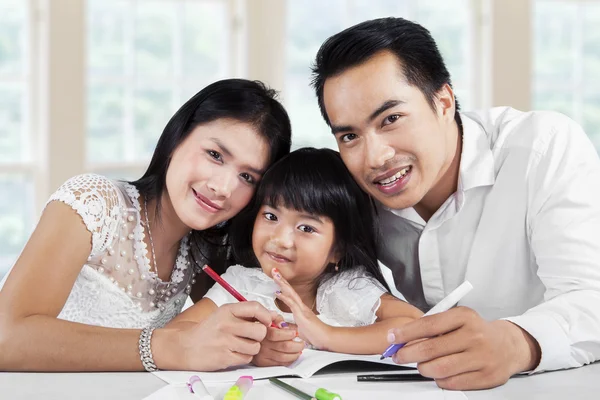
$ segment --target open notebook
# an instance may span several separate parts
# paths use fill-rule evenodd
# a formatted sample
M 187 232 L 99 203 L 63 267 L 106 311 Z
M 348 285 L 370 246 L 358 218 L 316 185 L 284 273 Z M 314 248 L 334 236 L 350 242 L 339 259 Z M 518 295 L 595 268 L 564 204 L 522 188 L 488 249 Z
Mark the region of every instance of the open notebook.
M 371 362 L 377 364 L 382 364 L 396 367 L 400 369 L 411 368 L 416 368 L 416 364 L 399 365 L 395 364 L 391 359 L 380 360 L 380 355 L 370 355 L 364 356 L 306 349 L 300 357 L 300 358 L 288 367 L 279 366 L 273 367 L 257 367 L 252 365 L 248 365 L 216 372 L 171 371 L 160 371 L 154 372 L 155 375 L 169 384 L 181 384 L 187 382 L 191 375 L 198 375 L 204 382 L 209 384 L 214 383 L 235 382 L 241 375 L 251 375 L 255 379 L 261 379 L 273 377 L 290 376 L 295 376 L 303 378 L 308 378 L 327 366 L 338 363 L 348 361 L 354 361 Z

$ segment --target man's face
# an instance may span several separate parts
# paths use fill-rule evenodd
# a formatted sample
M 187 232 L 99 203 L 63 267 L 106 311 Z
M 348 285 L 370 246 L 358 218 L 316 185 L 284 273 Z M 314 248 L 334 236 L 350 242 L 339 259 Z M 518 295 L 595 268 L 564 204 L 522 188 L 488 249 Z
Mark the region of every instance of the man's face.
M 325 108 L 343 160 L 356 181 L 377 200 L 387 207 L 401 209 L 415 206 L 437 185 L 449 166 L 455 151 L 456 137 L 451 134 L 454 121 L 454 102 L 451 88 L 446 84 L 435 96 L 435 112 L 420 90 L 406 81 L 399 60 L 390 52 L 380 52 L 363 63 L 326 80 L 323 95 Z

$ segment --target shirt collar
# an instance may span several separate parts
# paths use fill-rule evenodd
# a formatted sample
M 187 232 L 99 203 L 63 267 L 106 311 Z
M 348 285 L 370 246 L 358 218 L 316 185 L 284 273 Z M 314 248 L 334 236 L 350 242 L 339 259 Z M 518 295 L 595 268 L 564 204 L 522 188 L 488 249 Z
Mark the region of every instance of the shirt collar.
M 463 126 L 462 145 L 462 150 L 459 168 L 458 191 L 460 196 L 468 190 L 476 187 L 493 185 L 495 181 L 495 164 L 493 154 L 490 148 L 489 138 L 485 131 L 483 126 L 476 121 L 461 113 L 461 117 Z M 425 225 L 425 222 L 412 207 L 404 209 L 391 209 L 382 205 L 380 206 L 385 210 L 390 211 L 399 217 Z
M 459 169 L 458 191 L 464 192 L 475 187 L 493 185 L 495 181 L 495 166 L 494 157 L 490 147 L 490 141 L 488 136 L 484 130 L 484 127 L 474 120 L 461 113 L 461 117 L 463 125 L 463 138 L 461 159 Z

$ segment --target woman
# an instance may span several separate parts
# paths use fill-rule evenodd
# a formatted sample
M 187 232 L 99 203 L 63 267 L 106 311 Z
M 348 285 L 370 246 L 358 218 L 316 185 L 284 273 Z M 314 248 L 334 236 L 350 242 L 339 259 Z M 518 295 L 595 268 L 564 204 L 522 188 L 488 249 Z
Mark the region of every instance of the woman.
M 199 266 L 208 261 L 216 268 L 227 265 L 227 221 L 248 204 L 266 168 L 289 152 L 291 136 L 289 117 L 272 92 L 258 82 L 233 79 L 216 82 L 202 90 L 181 107 L 165 127 L 146 173 L 135 182 L 117 182 L 98 175 L 83 175 L 70 179 L 52 195 L 35 230 L 0 292 L 0 370 L 71 371 L 114 371 L 168 369 L 212 370 L 247 363 L 258 350 L 272 319 L 268 311 L 256 303 L 235 304 L 217 311 L 203 323 L 167 328 L 162 327 L 179 313 L 193 285 L 201 296 L 209 285 L 205 274 L 196 275 Z

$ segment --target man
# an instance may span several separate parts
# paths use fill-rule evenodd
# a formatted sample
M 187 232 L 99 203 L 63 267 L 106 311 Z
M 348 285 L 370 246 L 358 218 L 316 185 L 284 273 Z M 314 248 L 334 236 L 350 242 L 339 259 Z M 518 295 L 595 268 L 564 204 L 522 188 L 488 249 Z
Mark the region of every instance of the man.
M 481 112 L 460 114 L 445 64 L 430 33 L 420 25 L 398 18 L 388 18 L 363 22 L 329 38 L 317 53 L 313 80 L 321 111 L 336 138 L 341 156 L 355 179 L 378 203 L 382 236 L 379 245 L 379 258 L 393 273 L 392 286 L 425 312 L 466 279 L 473 283 L 474 289 L 459 303 L 461 307 L 421 319 L 388 332 L 389 343 L 410 343 L 393 356 L 397 363 L 417 362 L 421 374 L 435 378 L 439 387 L 459 390 L 487 388 L 505 383 L 511 375 L 526 371 L 536 372 L 580 366 L 600 359 L 600 163 L 597 153 L 579 126 L 564 116 L 549 112 L 520 112 L 506 107 Z

